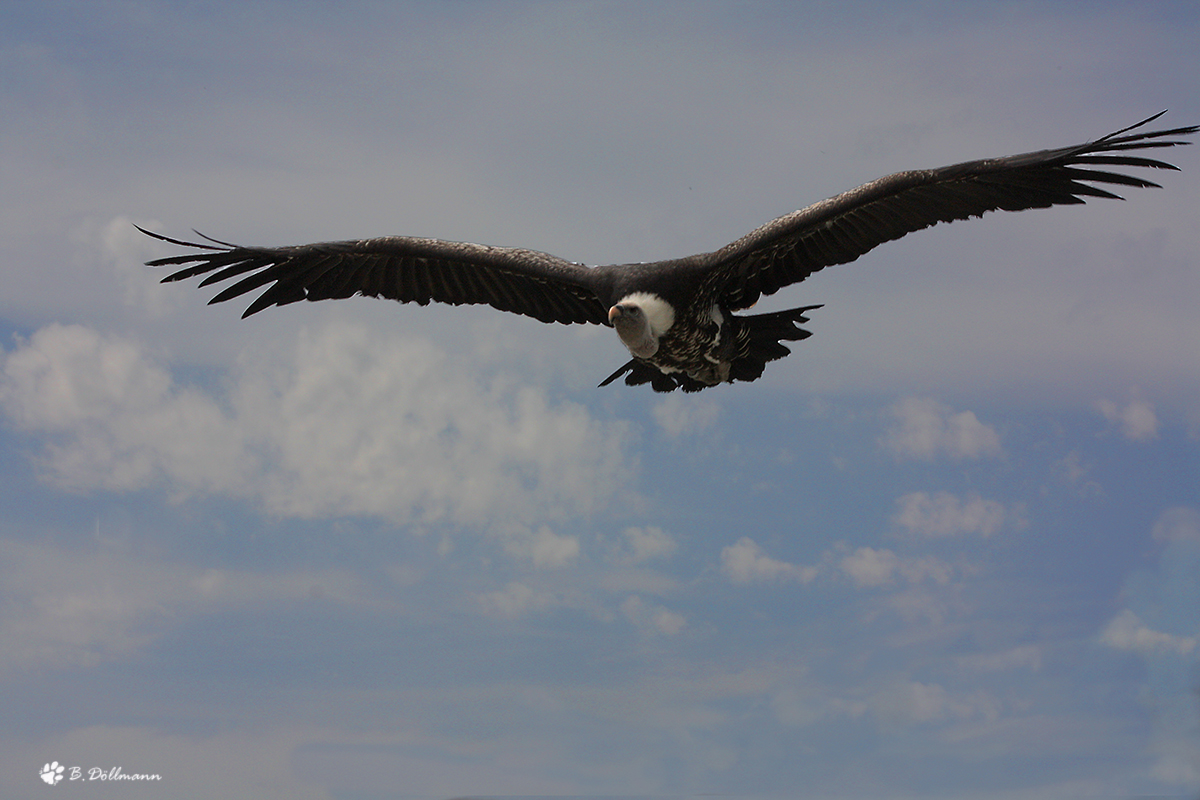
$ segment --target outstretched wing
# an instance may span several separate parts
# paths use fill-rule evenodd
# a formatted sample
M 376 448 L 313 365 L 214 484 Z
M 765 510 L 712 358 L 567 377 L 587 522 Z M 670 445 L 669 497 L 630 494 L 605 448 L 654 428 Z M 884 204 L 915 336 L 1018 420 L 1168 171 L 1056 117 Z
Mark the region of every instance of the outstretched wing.
M 1175 170 L 1173 165 L 1128 152 L 1191 143 L 1173 138 L 1195 134 L 1200 126 L 1124 135 L 1158 118 L 1162 113 L 1090 143 L 1064 148 L 962 163 L 937 169 L 896 173 L 772 221 L 722 249 L 696 259 L 710 271 L 707 280 L 730 309 L 748 308 L 763 294 L 769 295 L 828 266 L 850 262 L 879 245 L 940 222 L 957 221 L 999 209 L 1014 211 L 1085 202 L 1085 197 L 1121 198 L 1093 184 L 1108 184 L 1143 188 L 1159 186 L 1142 178 L 1111 171 L 1115 167 L 1140 167 Z
M 211 244 L 180 241 L 139 228 L 144 234 L 168 242 L 202 251 L 148 261 L 149 267 L 190 265 L 165 277 L 164 283 L 207 274 L 200 287 L 241 277 L 214 297 L 209 303 L 223 302 L 265 286 L 269 287 L 244 311 L 243 318 L 269 307 L 298 301 L 346 298 L 359 294 L 427 305 L 430 301 L 452 304 L 487 304 L 500 310 L 526 315 L 545 322 L 607 324 L 607 310 L 596 296 L 600 274 L 590 268 L 535 251 L 407 237 L 390 237 L 273 248 L 238 246 L 210 239 Z

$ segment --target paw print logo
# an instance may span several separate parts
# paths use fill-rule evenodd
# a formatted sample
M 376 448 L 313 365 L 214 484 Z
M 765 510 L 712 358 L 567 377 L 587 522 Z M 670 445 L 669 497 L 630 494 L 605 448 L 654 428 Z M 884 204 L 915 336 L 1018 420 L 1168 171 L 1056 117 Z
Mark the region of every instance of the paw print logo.
M 65 768 L 56 761 L 45 764 L 40 774 L 41 779 L 48 784 L 53 786 L 62 780 L 64 769 Z

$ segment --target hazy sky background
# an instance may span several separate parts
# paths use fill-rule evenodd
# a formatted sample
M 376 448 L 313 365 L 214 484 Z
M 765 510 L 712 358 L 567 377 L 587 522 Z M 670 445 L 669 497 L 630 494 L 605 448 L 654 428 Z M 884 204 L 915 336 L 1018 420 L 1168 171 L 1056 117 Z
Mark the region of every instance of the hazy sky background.
M 44 798 L 43 763 L 162 774 L 154 788 L 70 780 L 54 790 L 83 797 L 424 798 L 475 795 L 695 795 L 1022 800 L 1200 793 L 1200 215 L 1200 147 L 1163 154 L 1184 171 L 1147 175 L 1165 186 L 1079 207 L 999 215 L 918 233 L 764 300 L 761 311 L 821 302 L 804 341 L 760 380 L 682 397 L 597 383 L 628 358 L 612 330 L 557 327 L 483 308 L 417 307 L 363 299 L 288 306 L 239 321 L 244 302 L 212 307 L 192 283 L 165 286 L 140 262 L 175 251 L 136 233 L 133 223 L 186 239 L 192 229 L 242 244 L 289 244 L 397 233 L 530 247 L 588 263 L 648 260 L 712 250 L 777 216 L 890 172 L 1084 142 L 1169 108 L 1159 127 L 1200 123 L 1200 5 L 1180 3 L 289 3 L 10 2 L 0 6 L 0 646 L 0 795 Z

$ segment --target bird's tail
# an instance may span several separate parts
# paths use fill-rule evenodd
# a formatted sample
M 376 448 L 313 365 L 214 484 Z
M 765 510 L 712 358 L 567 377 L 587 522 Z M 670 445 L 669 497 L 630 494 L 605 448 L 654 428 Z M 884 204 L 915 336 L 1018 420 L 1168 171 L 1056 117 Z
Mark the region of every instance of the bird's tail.
M 729 380 L 752 381 L 761 376 L 768 362 L 780 359 L 789 354 L 790 350 L 782 341 L 800 341 L 809 337 L 812 333 L 797 326 L 809 321 L 805 314 L 822 306 L 814 305 L 790 310 L 737 318 L 743 323 L 748 340 L 744 352 L 731 362 Z

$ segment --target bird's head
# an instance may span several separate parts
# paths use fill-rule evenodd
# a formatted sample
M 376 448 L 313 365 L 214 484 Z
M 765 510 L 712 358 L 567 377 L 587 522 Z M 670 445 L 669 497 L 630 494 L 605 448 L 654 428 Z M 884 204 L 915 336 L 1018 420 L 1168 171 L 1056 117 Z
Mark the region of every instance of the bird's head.
M 674 324 L 674 309 L 658 296 L 642 292 L 638 292 L 626 296 L 609 309 L 608 318 L 624 344 L 634 356 L 641 358 L 650 358 L 658 351 L 660 337 Z

